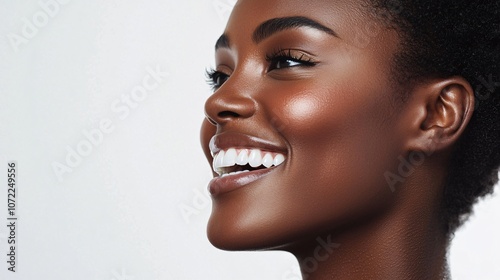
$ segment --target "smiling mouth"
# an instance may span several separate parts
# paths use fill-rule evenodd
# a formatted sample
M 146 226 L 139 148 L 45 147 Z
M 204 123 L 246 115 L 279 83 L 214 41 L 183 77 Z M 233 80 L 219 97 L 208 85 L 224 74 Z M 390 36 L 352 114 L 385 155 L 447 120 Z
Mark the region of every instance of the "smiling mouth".
M 226 150 L 220 150 L 213 158 L 213 162 L 212 166 L 214 171 L 221 177 L 232 175 L 240 174 L 240 173 L 253 171 L 270 168 L 282 164 L 285 160 L 285 156 L 280 153 L 265 151 L 255 148 L 230 148 Z

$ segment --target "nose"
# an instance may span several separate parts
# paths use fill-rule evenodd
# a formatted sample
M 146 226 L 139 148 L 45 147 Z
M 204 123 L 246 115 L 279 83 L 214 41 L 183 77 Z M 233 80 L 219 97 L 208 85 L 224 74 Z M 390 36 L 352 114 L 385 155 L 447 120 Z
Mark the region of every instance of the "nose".
M 221 87 L 211 96 L 207 100 L 205 104 L 205 114 L 208 121 L 215 125 L 223 125 L 232 120 L 249 118 L 255 114 L 256 110 L 256 102 L 249 95 L 245 95 L 240 89 L 239 91 L 234 88 L 228 87 Z

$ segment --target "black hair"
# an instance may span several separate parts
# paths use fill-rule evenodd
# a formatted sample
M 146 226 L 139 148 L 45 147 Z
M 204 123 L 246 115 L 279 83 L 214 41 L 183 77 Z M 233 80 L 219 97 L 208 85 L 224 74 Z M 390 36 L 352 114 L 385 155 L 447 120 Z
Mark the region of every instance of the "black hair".
M 474 204 L 480 198 L 493 192 L 493 187 L 497 183 L 500 161 L 500 0 L 371 0 L 371 3 L 390 25 L 397 30 L 402 40 L 400 51 L 394 58 L 396 72 L 399 83 L 406 83 L 423 78 L 461 76 L 471 84 L 474 90 L 476 106 L 471 120 L 458 142 L 452 157 L 447 181 L 445 185 L 441 211 L 445 233 L 452 234 L 470 216 Z

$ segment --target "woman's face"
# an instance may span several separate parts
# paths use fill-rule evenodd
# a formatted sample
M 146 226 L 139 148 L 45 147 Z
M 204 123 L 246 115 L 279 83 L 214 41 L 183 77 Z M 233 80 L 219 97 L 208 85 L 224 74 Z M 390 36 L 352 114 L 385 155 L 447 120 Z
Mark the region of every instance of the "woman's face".
M 220 156 L 215 166 L 224 173 L 248 169 L 252 171 L 221 176 L 216 173 L 209 186 L 213 202 L 213 209 L 208 225 L 208 238 L 216 247 L 233 250 L 285 247 L 291 242 L 326 231 L 338 229 L 342 225 L 378 213 L 387 206 L 392 193 L 383 173 L 398 166 L 398 156 L 404 153 L 401 124 L 397 121 L 403 105 L 396 100 L 399 93 L 391 83 L 391 60 L 398 47 L 398 35 L 369 14 L 368 7 L 360 1 L 240 0 L 236 5 L 222 37 L 218 40 L 216 54 L 215 92 L 206 100 L 205 109 L 207 118 L 202 125 L 201 140 L 207 159 L 212 163 L 212 153 L 224 152 L 226 158 Z M 267 167 L 253 168 L 245 164 L 260 165 L 259 156 Z

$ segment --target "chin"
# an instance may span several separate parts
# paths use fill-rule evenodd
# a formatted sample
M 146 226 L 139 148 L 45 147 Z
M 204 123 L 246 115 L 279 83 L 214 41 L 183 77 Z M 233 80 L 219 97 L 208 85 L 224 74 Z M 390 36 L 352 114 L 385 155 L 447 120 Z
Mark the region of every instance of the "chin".
M 211 244 L 217 248 L 224 250 L 233 251 L 256 250 L 260 250 L 265 249 L 274 245 L 270 234 L 257 225 L 242 225 L 241 221 L 229 218 L 227 216 L 220 213 L 212 213 L 207 225 L 207 237 Z
M 207 226 L 207 235 L 208 239 L 213 246 L 221 250 L 234 251 L 257 250 L 265 249 L 266 240 L 259 238 L 259 234 L 250 230 L 233 226 L 228 226 L 223 222 L 219 222 L 217 217 L 211 217 Z
M 257 220 L 249 221 L 235 215 L 229 215 L 219 212 L 213 212 L 207 224 L 207 235 L 208 239 L 213 246 L 219 249 L 230 251 L 263 250 L 269 250 L 275 248 L 282 247 L 293 239 L 292 233 L 291 229 L 282 227 L 284 225 L 276 224 L 271 226 L 264 220 Z
M 245 211 L 237 212 L 223 211 L 224 205 L 214 204 L 210 218 L 207 225 L 207 237 L 211 244 L 218 249 L 230 251 L 282 250 L 287 251 L 294 244 L 309 237 L 316 237 L 319 232 L 323 232 L 330 229 L 331 224 L 327 227 L 314 219 L 301 220 L 299 217 L 293 217 L 289 215 L 287 219 L 282 219 L 283 215 L 276 215 L 268 212 L 265 216 L 260 210 L 258 215 L 253 211 Z

